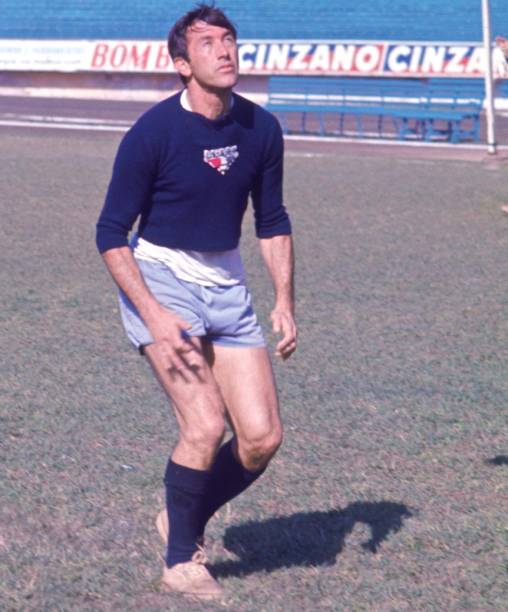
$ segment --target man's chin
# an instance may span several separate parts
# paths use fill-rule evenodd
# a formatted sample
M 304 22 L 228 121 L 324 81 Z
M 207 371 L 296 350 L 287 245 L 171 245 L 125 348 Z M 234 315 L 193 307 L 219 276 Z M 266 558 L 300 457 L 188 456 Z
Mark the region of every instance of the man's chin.
M 213 79 L 207 80 L 200 80 L 196 79 L 196 83 L 204 90 L 219 92 L 232 90 L 231 89 L 237 84 L 239 77 L 237 72 L 229 74 L 229 73 L 220 74 L 216 74 Z
M 220 75 L 220 77 L 217 81 L 216 87 L 224 89 L 230 89 L 236 85 L 239 77 L 237 73 L 225 73 Z

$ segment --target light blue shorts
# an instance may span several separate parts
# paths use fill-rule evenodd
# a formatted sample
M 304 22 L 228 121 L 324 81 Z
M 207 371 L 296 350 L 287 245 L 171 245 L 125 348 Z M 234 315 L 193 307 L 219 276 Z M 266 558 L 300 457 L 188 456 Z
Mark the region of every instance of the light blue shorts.
M 192 326 L 187 335 L 201 337 L 208 342 L 230 347 L 262 347 L 266 346 L 262 331 L 252 308 L 250 293 L 245 285 L 221 286 L 207 287 L 177 279 L 168 266 L 163 264 L 137 260 L 140 269 L 147 285 L 154 296 L 162 305 L 173 311 Z M 144 346 L 153 343 L 153 338 L 136 309 L 124 293 L 120 290 L 119 295 L 120 310 L 123 324 L 129 339 L 142 354 Z

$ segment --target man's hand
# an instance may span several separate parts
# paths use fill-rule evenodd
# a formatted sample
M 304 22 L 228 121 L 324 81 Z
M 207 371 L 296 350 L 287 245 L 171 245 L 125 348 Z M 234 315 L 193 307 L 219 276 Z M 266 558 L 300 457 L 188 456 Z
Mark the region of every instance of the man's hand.
M 107 267 L 113 278 L 137 309 L 139 313 L 149 330 L 154 342 L 151 346 L 157 353 L 164 367 L 170 372 L 178 373 L 185 379 L 190 371 L 199 378 L 199 365 L 202 361 L 198 344 L 185 334 L 192 326 L 174 312 L 162 306 L 154 297 L 146 285 L 142 275 L 129 247 L 117 247 L 103 253 L 103 258 Z
M 296 349 L 297 330 L 293 314 L 288 310 L 284 310 L 274 309 L 270 316 L 272 323 L 273 332 L 278 335 L 282 335 L 282 339 L 277 343 L 275 355 L 283 360 L 287 360 Z
M 286 361 L 296 349 L 296 340 L 297 334 L 294 316 L 294 259 L 292 239 L 291 235 L 277 235 L 270 238 L 259 239 L 262 256 L 271 276 L 275 291 L 275 307 L 270 316 L 274 333 L 283 336 L 276 346 L 275 355 Z
M 175 313 L 161 306 L 155 316 L 151 317 L 147 325 L 154 340 L 153 348 L 157 351 L 159 357 L 166 368 L 169 372 L 179 373 L 185 377 L 184 373 L 189 371 L 196 370 L 197 364 L 199 360 L 195 358 L 197 351 L 196 347 L 190 337 L 186 336 L 186 333 L 192 326 Z

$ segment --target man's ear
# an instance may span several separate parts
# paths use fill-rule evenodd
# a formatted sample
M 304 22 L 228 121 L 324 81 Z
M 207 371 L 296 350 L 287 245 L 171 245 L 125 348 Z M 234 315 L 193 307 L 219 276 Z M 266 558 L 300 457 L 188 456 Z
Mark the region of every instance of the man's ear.
M 192 76 L 192 72 L 188 61 L 181 57 L 176 57 L 173 62 L 176 70 L 179 74 L 188 79 Z

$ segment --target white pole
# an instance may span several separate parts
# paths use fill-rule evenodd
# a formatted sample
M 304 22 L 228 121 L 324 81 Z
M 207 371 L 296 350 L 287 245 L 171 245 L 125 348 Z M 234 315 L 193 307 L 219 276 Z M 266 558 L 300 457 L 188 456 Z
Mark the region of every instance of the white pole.
M 483 41 L 486 59 L 485 81 L 486 103 L 487 137 L 488 153 L 493 155 L 497 153 L 497 148 L 495 136 L 495 119 L 494 96 L 493 68 L 492 55 L 491 28 L 489 0 L 482 0 Z

